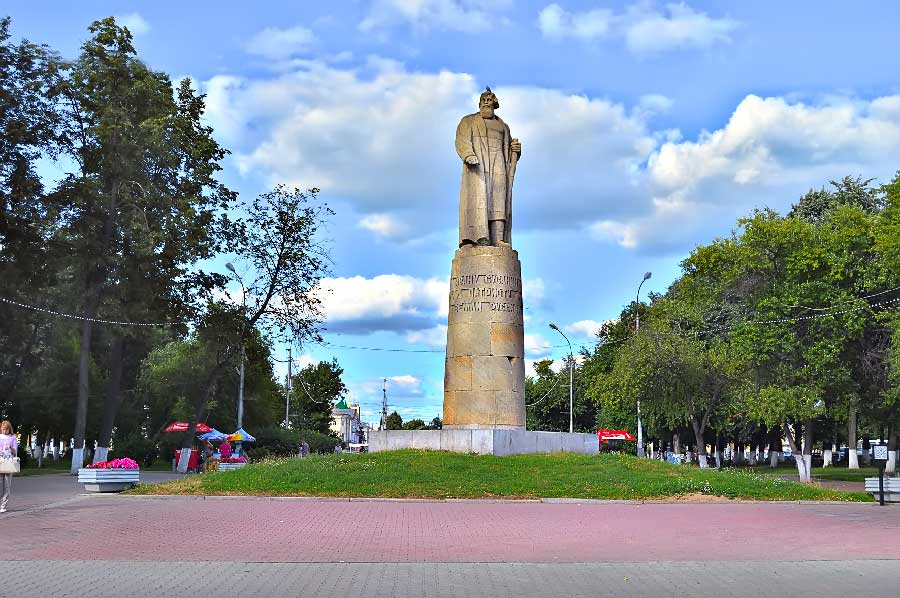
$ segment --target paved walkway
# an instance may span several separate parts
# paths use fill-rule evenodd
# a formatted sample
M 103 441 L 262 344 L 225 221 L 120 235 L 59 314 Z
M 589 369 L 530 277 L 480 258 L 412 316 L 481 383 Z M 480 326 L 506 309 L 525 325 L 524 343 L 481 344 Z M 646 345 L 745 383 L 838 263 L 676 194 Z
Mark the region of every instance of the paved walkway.
M 468 597 L 580 597 L 627 596 L 657 598 L 676 596 L 731 598 L 758 598 L 762 596 L 789 596 L 793 598 L 824 598 L 850 596 L 895 597 L 900 567 L 899 561 L 785 562 L 742 561 L 722 563 L 693 562 L 550 564 L 369 563 L 357 564 L 176 563 L 152 562 L 130 563 L 125 571 L 121 562 L 3 562 L 5 595 L 108 598 L 127 596 L 239 596 L 243 598 L 334 597 L 451 598 Z
M 26 476 L 22 477 L 14 476 L 12 483 L 12 491 L 9 506 L 12 512 L 20 512 L 38 507 L 42 507 L 75 498 L 84 492 L 84 486 L 77 483 L 77 477 L 66 473 L 49 473 L 51 474 Z M 141 472 L 141 479 L 143 483 L 157 483 L 183 477 L 184 474 L 175 474 L 163 472 Z
M 714 504 L 692 503 L 658 504 L 545 504 L 539 503 L 395 501 L 362 502 L 303 500 L 250 500 L 240 497 L 197 499 L 104 496 L 78 498 L 56 507 L 8 513 L 0 522 L 4 536 L 17 550 L 6 558 L 14 560 L 60 560 L 318 562 L 514 562 L 554 563 L 571 562 L 801 560 L 900 559 L 900 506 L 879 507 L 873 504 Z M 239 542 L 213 541 L 209 538 L 239 538 Z
M 765 595 L 818 598 L 850 595 L 895 596 L 900 569 L 900 505 L 846 504 L 728 503 L 624 504 L 507 502 L 369 501 L 280 499 L 84 496 L 69 475 L 19 480 L 16 510 L 0 517 L 0 534 L 6 547 L 0 565 L 5 577 L 0 596 L 108 597 L 151 595 L 270 597 L 315 596 L 430 597 L 631 596 L 659 598 L 669 596 L 752 598 Z

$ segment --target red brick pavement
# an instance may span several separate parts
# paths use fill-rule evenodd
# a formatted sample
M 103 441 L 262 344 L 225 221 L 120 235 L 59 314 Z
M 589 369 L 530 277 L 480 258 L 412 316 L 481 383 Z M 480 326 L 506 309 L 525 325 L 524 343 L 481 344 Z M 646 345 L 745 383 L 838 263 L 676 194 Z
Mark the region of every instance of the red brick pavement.
M 783 560 L 900 559 L 900 510 L 897 506 L 765 504 L 571 504 L 439 502 L 333 502 L 223 499 L 195 500 L 107 497 L 79 499 L 59 507 L 16 513 L 0 520 L 0 532 L 7 546 L 15 546 L 15 560 L 257 561 L 262 562 L 565 562 L 735 560 Z

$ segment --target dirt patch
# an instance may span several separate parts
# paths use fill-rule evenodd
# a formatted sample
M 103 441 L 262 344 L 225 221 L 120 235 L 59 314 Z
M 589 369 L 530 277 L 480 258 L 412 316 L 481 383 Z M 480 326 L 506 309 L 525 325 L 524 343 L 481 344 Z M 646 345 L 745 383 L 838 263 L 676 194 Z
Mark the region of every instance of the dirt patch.
M 692 493 L 675 496 L 669 499 L 674 502 L 712 502 L 733 501 L 734 499 L 727 497 L 697 493 Z

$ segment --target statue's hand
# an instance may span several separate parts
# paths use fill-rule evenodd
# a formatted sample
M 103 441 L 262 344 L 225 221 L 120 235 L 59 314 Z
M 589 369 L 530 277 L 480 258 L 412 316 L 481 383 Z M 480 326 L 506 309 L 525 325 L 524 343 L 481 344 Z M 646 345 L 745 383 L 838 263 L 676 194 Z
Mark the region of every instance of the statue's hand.
M 468 165 L 472 166 L 476 166 L 480 163 L 479 162 L 476 156 L 472 155 L 465 158 L 465 163 Z
M 522 151 L 521 142 L 517 139 L 512 139 L 510 145 L 511 151 L 517 154 L 521 155 Z

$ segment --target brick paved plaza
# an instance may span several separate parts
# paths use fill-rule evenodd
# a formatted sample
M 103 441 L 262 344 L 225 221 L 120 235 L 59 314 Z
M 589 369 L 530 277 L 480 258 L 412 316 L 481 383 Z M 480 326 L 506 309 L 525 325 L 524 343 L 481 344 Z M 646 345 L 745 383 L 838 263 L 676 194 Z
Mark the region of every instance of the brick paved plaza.
M 73 481 L 65 475 L 51 482 L 56 491 L 43 505 L 34 495 L 26 507 L 13 510 L 0 520 L 3 537 L 14 549 L 4 555 L 8 582 L 1 596 L 117 596 L 149 591 L 153 595 L 175 591 L 185 595 L 220 593 L 244 596 L 518 596 L 673 595 L 760 596 L 762 586 L 792 596 L 836 596 L 863 589 L 873 596 L 887 596 L 900 571 L 900 507 L 865 504 L 727 503 L 634 504 L 446 501 L 402 501 L 92 496 L 63 496 L 59 487 Z M 20 479 L 19 486 L 41 483 Z

